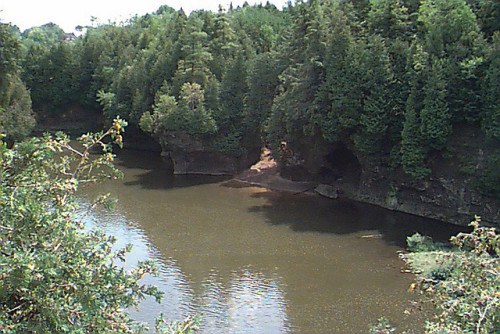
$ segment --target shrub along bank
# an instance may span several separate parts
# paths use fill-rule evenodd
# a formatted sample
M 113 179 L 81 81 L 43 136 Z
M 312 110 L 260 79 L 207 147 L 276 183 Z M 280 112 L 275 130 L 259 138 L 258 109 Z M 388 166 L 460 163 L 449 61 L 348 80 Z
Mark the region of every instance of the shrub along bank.
M 412 252 L 404 256 L 407 262 L 418 276 L 418 281 L 410 287 L 417 289 L 431 298 L 433 304 L 437 307 L 438 313 L 436 318 L 427 322 L 426 327 L 427 333 L 498 333 L 500 329 L 500 237 L 495 228 L 479 226 L 480 218 L 476 218 L 471 224 L 474 230 L 470 233 L 461 233 L 451 239 L 452 248 L 439 247 L 430 240 L 417 234 L 408 238 L 408 246 Z
M 123 333 L 142 332 L 145 327 L 132 321 L 124 310 L 135 305 L 146 296 L 153 296 L 160 302 L 162 294 L 156 287 L 140 284 L 140 278 L 147 274 L 153 274 L 157 271 L 154 263 L 147 261 L 139 263 L 133 270 L 125 271 L 119 263 L 132 246 L 116 251 L 112 249 L 115 238 L 96 231 L 84 232 L 82 220 L 86 213 L 75 214 L 77 206 L 73 196 L 79 186 L 121 176 L 112 164 L 111 142 L 104 143 L 105 137 L 111 137 L 115 143 L 121 145 L 121 132 L 126 123 L 118 118 L 107 132 L 83 135 L 79 140 L 83 149 L 79 150 L 71 145 L 67 136 L 60 134 L 18 142 L 11 149 L 1 140 L 0 148 L 0 333 Z M 171 326 L 160 321 L 158 331 L 181 333 L 195 327 L 191 320 Z M 110 203 L 104 195 L 96 201 L 94 205 Z M 98 148 L 102 150 L 102 155 L 91 157 L 90 152 Z

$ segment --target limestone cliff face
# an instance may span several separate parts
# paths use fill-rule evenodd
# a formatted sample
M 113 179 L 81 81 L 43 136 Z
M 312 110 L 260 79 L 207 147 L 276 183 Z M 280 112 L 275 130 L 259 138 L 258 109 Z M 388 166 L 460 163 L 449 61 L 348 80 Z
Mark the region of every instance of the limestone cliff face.
M 238 157 L 231 157 L 221 153 L 213 149 L 203 141 L 192 136 L 183 131 L 168 131 L 157 137 L 162 149 L 162 156 L 172 162 L 174 174 L 195 174 L 218 175 L 233 175 L 243 170 L 248 168 L 259 159 L 260 150 L 251 151 Z
M 389 209 L 440 220 L 460 225 L 467 225 L 478 214 L 484 221 L 495 224 L 500 223 L 500 200 L 484 196 L 477 191 L 474 182 L 474 173 L 464 174 L 459 172 L 462 162 L 457 157 L 449 158 L 437 157 L 431 162 L 433 173 L 427 179 L 419 181 L 414 180 L 399 168 L 391 168 L 388 162 L 379 157 L 367 157 L 357 152 L 351 145 L 338 142 L 330 145 L 320 144 L 297 146 L 288 149 L 283 155 L 288 154 L 287 160 L 280 163 L 282 175 L 297 180 L 318 182 L 316 192 L 330 198 L 342 197 L 377 205 Z M 479 166 L 485 153 L 470 144 L 468 150 L 460 151 Z
M 479 194 L 475 189 L 470 179 L 459 177 L 452 177 L 448 175 L 436 175 L 424 181 L 414 181 L 402 173 L 387 168 L 371 166 L 366 166 L 361 173 L 360 181 L 358 187 L 348 187 L 344 192 L 345 196 L 353 199 L 378 205 L 390 209 L 436 219 L 460 225 L 465 225 L 472 221 L 475 215 L 481 216 L 483 220 L 491 223 L 500 222 L 500 205 L 499 201 Z

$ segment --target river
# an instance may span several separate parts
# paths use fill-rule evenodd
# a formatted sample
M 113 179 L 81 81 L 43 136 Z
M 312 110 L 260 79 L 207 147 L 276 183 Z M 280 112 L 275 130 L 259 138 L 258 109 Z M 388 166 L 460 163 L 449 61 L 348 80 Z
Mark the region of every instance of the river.
M 418 296 L 407 290 L 414 276 L 400 272 L 404 265 L 396 253 L 404 248 L 406 236 L 418 231 L 442 240 L 459 231 L 457 227 L 409 215 L 393 212 L 376 207 L 342 200 L 333 201 L 310 195 L 281 193 L 260 188 L 230 185 L 219 177 L 169 175 L 157 153 L 128 150 L 118 156 L 117 165 L 124 173 L 124 179 L 85 188 L 78 194 L 83 205 L 99 193 L 110 193 L 119 200 L 113 212 L 97 211 L 87 220 L 88 228 L 99 228 L 117 237 L 118 248 L 132 242 L 134 248 L 125 265 L 130 267 L 139 260 L 153 258 L 161 265 L 160 277 L 149 277 L 143 282 L 157 285 L 166 294 L 161 305 L 149 299 L 142 302 L 138 311 L 130 310 L 134 319 L 150 322 L 161 312 L 169 319 L 181 319 L 193 313 L 200 317 L 201 333 L 366 333 L 370 325 L 383 315 L 400 329 L 409 329 L 416 333 L 422 332 L 424 313 L 419 311 L 413 302 Z

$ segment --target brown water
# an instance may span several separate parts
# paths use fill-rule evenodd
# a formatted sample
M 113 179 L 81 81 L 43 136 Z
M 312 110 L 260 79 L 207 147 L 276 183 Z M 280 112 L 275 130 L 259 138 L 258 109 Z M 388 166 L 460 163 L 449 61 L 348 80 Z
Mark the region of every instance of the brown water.
M 399 328 L 420 332 L 423 314 L 415 311 L 411 301 L 417 297 L 406 290 L 414 277 L 399 272 L 403 264 L 395 253 L 403 248 L 406 236 L 416 231 L 445 239 L 457 231 L 456 227 L 353 202 L 328 200 L 314 196 L 286 194 L 253 187 L 231 187 L 220 178 L 191 176 L 187 177 L 170 176 L 155 153 L 125 151 L 119 156 L 118 165 L 125 175 L 124 179 L 84 189 L 83 201 L 99 193 L 109 192 L 118 199 L 117 210 L 109 213 L 97 211 L 89 222 L 90 227 L 99 227 L 118 238 L 118 247 L 130 243 L 135 245 L 126 265 L 132 265 L 141 259 L 154 258 L 161 264 L 161 275 L 157 278 L 149 278 L 144 282 L 157 284 L 166 294 L 161 306 L 150 299 L 142 302 L 138 312 L 132 311 L 133 318 L 151 322 L 161 311 L 169 319 L 181 319 L 190 314 L 200 315 L 202 333 L 367 333 L 370 325 L 383 315 Z

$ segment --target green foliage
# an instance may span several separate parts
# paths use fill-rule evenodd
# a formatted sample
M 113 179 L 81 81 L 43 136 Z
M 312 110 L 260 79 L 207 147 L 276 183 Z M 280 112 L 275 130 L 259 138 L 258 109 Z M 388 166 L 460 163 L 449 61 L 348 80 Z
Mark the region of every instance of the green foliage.
M 497 32 L 493 37 L 492 46 L 488 62 L 488 67 L 482 80 L 482 98 L 484 102 L 482 113 L 482 123 L 481 125 L 488 138 L 498 141 L 500 140 L 500 108 L 499 104 L 500 88 L 500 32 Z
M 157 269 L 153 262 L 146 260 L 127 272 L 119 263 L 131 249 L 131 245 L 116 251 L 112 249 L 115 239 L 96 230 L 85 233 L 82 220 L 88 212 L 80 212 L 74 199 L 78 186 L 97 182 L 104 179 L 120 177 L 121 173 L 113 167 L 112 143 L 122 145 L 121 133 L 126 125 L 125 121 L 116 119 L 109 131 L 84 135 L 78 139 L 80 150 L 70 142 L 68 137 L 61 133 L 54 136 L 48 134 L 43 137 L 17 143 L 11 150 L 4 143 L 0 142 L 0 241 L 0 330 L 4 333 L 34 332 L 43 333 L 119 333 L 143 332 L 144 326 L 130 319 L 124 309 L 138 305 L 139 301 L 147 296 L 155 297 L 159 302 L 163 294 L 155 287 L 138 283 L 144 275 L 156 273 Z M 160 333 L 170 329 L 178 333 L 188 333 L 196 330 L 196 325 L 189 319 L 177 324 L 158 324 L 157 329 Z M 91 207 L 106 205 L 110 202 L 108 196 L 100 196 Z M 90 154 L 101 148 L 101 155 Z M 111 137 L 112 142 L 105 142 L 106 137 Z
M 444 82 L 442 78 L 442 69 L 438 60 L 432 59 L 430 66 L 429 71 L 423 91 L 424 98 L 422 102 L 423 104 L 420 114 L 420 133 L 427 147 L 434 149 L 443 149 L 451 133 L 451 127 L 450 116 L 447 104 L 445 100 L 446 91 Z
M 219 89 L 219 107 L 218 111 L 214 116 L 218 128 L 218 132 L 214 143 L 217 150 L 223 153 L 233 156 L 239 156 L 244 151 L 241 139 L 246 127 L 243 123 L 245 114 L 245 97 L 248 91 L 247 74 L 245 59 L 243 54 L 241 52 L 228 64 Z
M 408 39 L 413 30 L 408 12 L 408 8 L 405 5 L 405 1 L 399 0 L 372 0 L 367 22 L 370 31 L 383 37 L 389 41 L 393 41 L 398 39 L 403 40 Z
M 500 20 L 498 19 L 500 16 L 500 3 L 495 0 L 483 0 L 479 1 L 475 0 L 466 0 L 469 6 L 476 16 L 480 27 L 486 38 L 491 38 L 496 32 L 500 31 Z
M 15 35 L 13 31 L 13 27 L 7 24 L 0 23 L 0 66 L 0 85 L 4 85 L 7 79 L 9 74 L 17 72 L 18 68 L 18 62 L 20 58 L 20 50 L 19 39 Z
M 369 333 L 372 334 L 389 334 L 394 333 L 395 329 L 395 328 L 391 326 L 391 325 L 387 319 L 382 317 L 383 318 L 378 319 L 377 324 L 370 326 Z
M 498 74 L 498 25 L 495 19 L 499 6 L 491 0 L 374 0 L 370 1 L 313 0 L 292 2 L 282 11 L 269 4 L 231 8 L 226 12 L 195 11 L 188 16 L 165 5 L 155 13 L 135 17 L 124 25 L 108 24 L 89 27 L 84 35 L 73 43 L 58 43 L 56 36 L 61 33 L 54 24 L 31 29 L 24 34 L 23 78 L 31 92 L 35 110 L 57 111 L 70 102 L 101 108 L 108 122 L 118 115 L 134 125 L 140 124 L 158 140 L 165 131 L 182 130 L 204 138 L 204 146 L 225 153 L 238 156 L 263 144 L 271 147 L 278 156 L 281 142 L 285 142 L 297 160 L 311 166 L 324 158 L 305 151 L 311 144 L 326 149 L 331 145 L 342 144 L 356 150 L 355 154 L 364 160 L 391 161 L 391 166 L 402 169 L 413 178 L 419 179 L 431 176 L 434 157 L 444 156 L 458 136 L 452 132 L 464 126 L 481 127 L 488 139 L 487 145 L 494 146 L 499 137 Z M 203 102 L 193 109 L 185 104 L 183 87 L 187 84 L 199 84 Z M 14 47 L 0 55 L 14 60 L 21 57 Z M 14 68 L 20 63 L 16 60 L 2 64 Z
M 481 33 L 475 16 L 465 0 L 448 0 L 438 1 L 423 1 L 419 9 L 418 18 L 421 36 L 418 40 L 429 55 L 439 58 L 442 65 L 442 72 L 447 91 L 445 98 L 454 122 L 468 120 L 472 121 L 477 120 L 480 103 L 480 90 L 477 77 L 482 75 L 480 67 L 484 60 L 486 46 L 485 41 Z
M 484 194 L 488 196 L 496 198 L 500 198 L 500 152 L 498 151 L 490 156 L 487 161 L 486 167 L 481 172 L 478 178 L 478 186 L 480 191 Z
M 8 149 L 4 143 L 0 143 L 0 215 L 1 225 L 0 268 L 0 327 L 4 333 L 35 332 L 45 333 L 130 332 L 132 322 L 122 310 L 126 307 L 137 305 L 138 300 L 149 294 L 160 299 L 160 293 L 154 288 L 137 283 L 144 274 L 155 272 L 153 263 L 145 262 L 127 273 L 115 263 L 124 257 L 126 250 L 112 251 L 113 237 L 108 237 L 97 231 L 84 233 L 80 215 L 75 215 L 76 205 L 72 197 L 80 184 L 97 181 L 103 178 L 116 177 L 120 174 L 112 166 L 113 155 L 109 151 L 110 145 L 103 142 L 104 137 L 110 136 L 120 144 L 121 138 L 120 132 L 126 123 L 117 119 L 108 132 L 82 136 L 79 140 L 84 150 L 80 151 L 71 145 L 67 136 L 59 134 L 55 137 L 48 135 L 41 139 L 35 138 L 16 144 L 13 149 Z M 104 154 L 98 157 L 91 157 L 90 152 L 96 145 L 104 148 Z
M 238 34 L 242 35 L 243 31 L 257 54 L 265 53 L 273 50 L 277 46 L 279 37 L 290 22 L 290 18 L 288 14 L 280 11 L 272 5 L 268 6 L 257 5 L 253 6 L 246 6 L 237 9 L 231 13 L 234 18 L 233 20 Z
M 430 296 L 438 308 L 439 312 L 436 320 L 427 322 L 427 333 L 492 333 L 500 330 L 500 296 L 499 292 L 500 286 L 499 258 L 500 254 L 500 238 L 495 228 L 479 227 L 480 219 L 476 218 L 471 224 L 474 230 L 470 233 L 461 233 L 451 238 L 451 242 L 456 248 L 451 250 L 443 251 L 423 251 L 406 255 L 407 261 L 415 272 L 419 273 L 419 280 L 415 286 L 424 291 Z M 409 240 L 415 241 L 422 237 L 413 237 Z M 423 243 L 429 243 L 426 238 Z
M 210 112 L 205 109 L 204 102 L 204 93 L 199 84 L 193 83 L 186 83 L 181 88 L 181 94 L 180 101 L 176 101 L 173 96 L 165 95 L 158 95 L 153 109 L 153 113 L 146 112 L 141 116 L 140 125 L 143 130 L 156 135 L 160 134 L 164 131 L 185 131 L 189 134 L 198 137 L 216 132 L 217 130 L 217 125 Z
M 404 127 L 402 132 L 401 149 L 401 163 L 406 173 L 417 179 L 422 178 L 428 175 L 431 171 L 425 165 L 426 152 L 421 142 L 419 130 L 419 121 L 414 110 L 409 107 L 409 108 L 405 115 Z M 413 98 L 411 94 L 409 98 Z
M 164 334 L 192 334 L 197 332 L 199 319 L 196 317 L 189 317 L 181 321 L 177 321 L 172 323 L 166 322 L 162 315 L 156 320 L 155 333 Z
M 110 120 L 110 116 L 116 116 L 118 115 L 113 115 L 116 111 L 115 107 L 114 109 L 114 105 L 116 102 L 116 96 L 115 94 L 110 92 L 106 92 L 102 90 L 99 90 L 96 95 L 97 99 L 96 99 L 101 105 L 103 110 L 103 114 L 108 117 L 106 118 Z
M 299 145 L 305 139 L 318 133 L 318 125 L 316 119 L 316 114 L 322 110 L 321 105 L 324 101 L 315 103 L 317 93 L 325 80 L 325 67 L 326 43 L 328 36 L 328 18 L 326 7 L 315 1 L 304 3 L 298 3 L 296 12 L 292 13 L 293 24 L 290 29 L 290 35 L 281 56 L 287 59 L 282 61 L 287 65 L 279 77 L 280 83 L 278 87 L 268 128 L 268 139 L 273 149 L 277 150 L 281 142 L 285 141 L 293 147 Z
M 278 77 L 280 70 L 279 64 L 276 58 L 277 53 L 265 53 L 259 55 L 250 62 L 248 73 L 248 91 L 245 97 L 244 123 L 246 136 L 242 139 L 248 142 L 253 142 L 259 145 L 264 142 L 265 134 L 265 127 L 271 113 L 276 88 L 279 84 Z
M 43 47 L 49 47 L 55 44 L 63 39 L 64 35 L 64 31 L 56 24 L 52 23 L 48 23 L 38 27 L 33 27 L 26 30 L 22 33 L 23 39 L 23 44 L 28 50 L 32 47 L 38 48 Z
M 74 44 L 63 40 L 64 32 L 60 27 L 53 23 L 49 23 L 42 26 L 31 28 L 23 32 L 21 41 L 23 48 L 23 57 L 20 63 L 22 67 L 22 77 L 30 91 L 33 102 L 34 109 L 38 111 L 42 110 L 51 113 L 57 113 L 68 104 L 78 99 L 80 89 L 78 79 L 80 70 L 77 62 L 75 48 Z
M 431 238 L 427 236 L 423 236 L 418 233 L 413 234 L 415 235 L 409 236 L 407 238 L 407 246 L 408 250 L 415 253 L 416 252 L 425 252 L 432 251 L 436 250 L 436 246 L 433 242 Z
M 20 52 L 19 40 L 15 36 L 10 25 L 0 24 L 0 134 L 6 135 L 6 139 L 10 142 L 21 139 L 28 135 L 34 127 L 35 123 L 31 107 L 31 101 L 29 93 L 20 78 L 18 67 Z
M 35 120 L 31 108 L 31 100 L 28 91 L 17 75 L 15 75 L 10 77 L 11 81 L 7 83 L 7 87 L 3 87 L 3 91 L 0 91 L 0 134 L 6 135 L 6 139 L 10 141 L 15 141 L 23 139 L 30 134 L 35 125 Z
M 393 112 L 395 103 L 393 102 L 391 84 L 393 80 L 393 75 L 390 65 L 386 46 L 383 40 L 377 36 L 369 37 L 366 44 L 357 44 L 363 49 L 357 49 L 350 64 L 352 76 L 350 81 L 353 86 L 348 88 L 361 93 L 357 97 L 357 102 L 350 101 L 351 104 L 357 104 L 355 108 L 358 110 L 359 118 L 357 119 L 351 115 L 345 115 L 351 117 L 353 124 L 357 124 L 357 129 L 352 138 L 356 148 L 361 152 L 370 154 L 379 153 L 383 150 L 383 144 L 387 141 L 388 128 L 394 116 Z
M 452 131 L 451 124 L 451 117 L 446 98 L 446 85 L 443 78 L 442 60 L 430 55 L 421 45 L 414 44 L 410 53 L 410 74 L 411 79 L 409 96 L 406 105 L 405 119 L 401 136 L 401 162 L 405 171 L 417 179 L 427 176 L 430 171 L 426 165 L 426 159 L 430 150 L 442 150 L 446 145 Z
M 35 332 L 46 333 L 130 333 L 135 326 L 123 309 L 135 305 L 146 296 L 153 296 L 159 301 L 162 295 L 155 287 L 142 285 L 138 282 L 145 274 L 156 273 L 156 268 L 152 262 L 146 261 L 127 272 L 118 264 L 131 247 L 116 251 L 111 250 L 115 238 L 106 236 L 98 231 L 84 232 L 82 221 L 84 214 L 75 214 L 76 205 L 73 196 L 79 185 L 107 178 L 116 178 L 121 174 L 112 166 L 113 156 L 110 151 L 111 143 L 102 142 L 108 135 L 121 146 L 121 132 L 126 123 L 118 118 L 107 132 L 83 135 L 80 139 L 81 151 L 72 146 L 68 137 L 62 134 L 45 136 L 18 143 L 11 150 L 2 142 L 0 146 L 0 222 L 0 238 L 2 242 L 0 248 L 0 328 L 3 333 Z M 89 154 L 93 149 L 100 146 L 104 153 L 96 157 Z M 107 197 L 100 197 L 94 205 L 105 202 Z
M 182 86 L 186 83 L 197 83 L 202 89 L 206 89 L 212 75 L 208 65 L 213 58 L 208 47 L 206 46 L 208 38 L 207 33 L 203 29 L 203 21 L 199 18 L 192 16 L 188 21 L 185 29 L 181 34 L 178 42 L 182 45 L 181 50 L 182 57 L 177 64 L 177 70 L 173 82 L 173 92 L 175 96 L 180 91 Z

